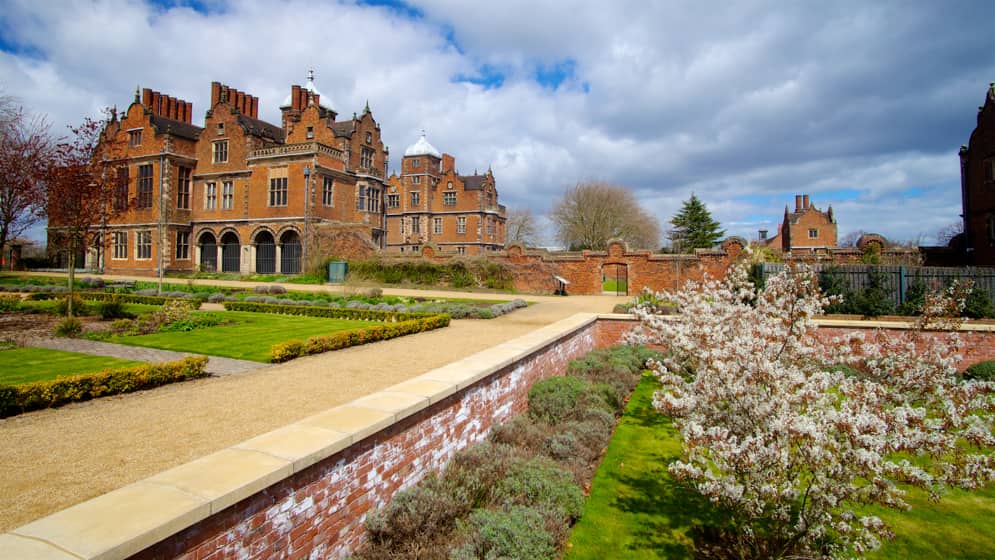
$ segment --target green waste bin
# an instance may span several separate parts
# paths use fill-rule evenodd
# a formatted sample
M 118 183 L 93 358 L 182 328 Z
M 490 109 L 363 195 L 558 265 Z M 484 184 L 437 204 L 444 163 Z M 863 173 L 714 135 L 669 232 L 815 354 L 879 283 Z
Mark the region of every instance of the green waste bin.
M 328 282 L 333 283 L 343 283 L 348 270 L 348 262 L 328 262 Z

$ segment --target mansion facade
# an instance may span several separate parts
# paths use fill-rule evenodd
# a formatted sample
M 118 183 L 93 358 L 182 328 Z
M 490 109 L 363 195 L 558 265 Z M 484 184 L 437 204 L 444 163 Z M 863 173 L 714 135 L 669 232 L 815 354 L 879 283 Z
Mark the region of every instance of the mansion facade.
M 282 116 L 280 126 L 258 119 L 258 98 L 218 82 L 211 83 L 211 101 L 202 127 L 192 124 L 192 103 L 145 88 L 120 117 L 113 113 L 102 134 L 101 141 L 115 144 L 114 156 L 106 162 L 115 179 L 108 216 L 96 243 L 85 256 L 86 267 L 107 272 L 149 275 L 165 272 L 300 273 L 329 254 L 343 252 L 335 243 L 344 239 L 348 248 L 366 253 L 384 248 L 387 237 L 383 200 L 389 152 L 382 141 L 380 128 L 368 106 L 361 113 L 343 121 L 315 87 L 312 72 L 304 86 L 294 85 L 280 108 Z M 58 234 L 58 224 L 50 224 L 49 235 Z
M 428 142 L 424 133 L 417 142 L 405 150 L 400 175 L 394 174 L 388 178 L 385 199 L 387 227 L 386 250 L 395 253 L 418 253 L 424 245 L 432 245 L 442 252 L 463 255 L 479 255 L 504 248 L 506 236 L 506 208 L 500 204 L 493 174 L 489 168 L 485 174 L 460 175 L 456 169 L 455 159 L 452 155 L 440 152 Z

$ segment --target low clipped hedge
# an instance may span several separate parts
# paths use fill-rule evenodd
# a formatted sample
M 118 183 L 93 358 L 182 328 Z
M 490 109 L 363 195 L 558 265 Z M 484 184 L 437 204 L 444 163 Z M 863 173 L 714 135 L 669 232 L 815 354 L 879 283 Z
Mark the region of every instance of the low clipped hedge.
M 440 315 L 425 313 L 412 313 L 388 311 L 352 309 L 342 308 L 314 307 L 310 306 L 229 301 L 223 303 L 225 310 L 283 314 L 327 318 L 336 318 L 356 320 L 366 320 L 390 322 L 421 318 L 436 317 Z M 448 325 L 448 316 L 445 324 Z
M 349 347 L 398 337 L 448 326 L 451 318 L 447 315 L 440 314 L 406 320 L 384 325 L 374 325 L 366 328 L 346 330 L 324 335 L 310 337 L 306 341 L 292 340 L 279 343 L 271 348 L 271 362 L 280 363 L 305 355 L 317 354 Z M 394 313 L 394 315 L 412 315 L 406 314 Z
M 189 304 L 192 309 L 199 309 L 201 305 L 202 301 L 196 298 L 177 298 L 162 296 L 141 295 L 118 293 L 94 292 L 87 292 L 77 292 L 82 299 L 90 301 L 119 301 L 123 303 L 132 303 L 156 305 L 163 305 L 167 302 L 173 300 L 182 301 Z
M 11 386 L 0 384 L 0 417 L 6 417 L 34 410 L 61 406 L 68 403 L 152 388 L 171 383 L 208 376 L 205 368 L 209 358 L 203 356 L 186 358 L 176 361 L 142 365 L 56 379 Z

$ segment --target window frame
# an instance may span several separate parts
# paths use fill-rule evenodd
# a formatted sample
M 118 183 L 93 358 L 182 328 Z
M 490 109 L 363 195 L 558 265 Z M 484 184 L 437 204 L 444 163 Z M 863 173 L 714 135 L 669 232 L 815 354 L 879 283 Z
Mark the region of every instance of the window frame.
M 323 176 L 322 191 L 322 203 L 323 207 L 334 207 L 334 178 L 329 176 Z
M 205 210 L 217 210 L 217 183 L 213 181 L 205 182 L 204 207 Z
M 466 234 L 466 230 L 467 220 L 466 216 L 457 216 L 457 234 Z
M 268 201 L 268 207 L 286 207 L 288 204 L 288 192 L 289 190 L 287 177 L 271 177 L 270 182 Z
M 114 231 L 112 234 L 112 253 L 111 260 L 128 260 L 128 234 L 124 231 Z
M 443 193 L 443 206 L 457 206 L 457 197 L 455 191 L 447 191 Z
M 387 194 L 387 208 L 400 208 L 399 198 L 399 194 Z
M 192 169 L 188 167 L 178 166 L 177 189 L 177 209 L 190 210 L 191 185 Z
M 138 174 L 136 186 L 136 208 L 143 209 L 150 209 L 153 207 L 154 175 L 154 166 L 150 163 L 138 165 Z
M 222 181 L 222 209 L 229 210 L 233 208 L 234 191 L 233 181 Z
M 229 159 L 229 150 L 228 139 L 218 140 L 212 142 L 212 163 L 228 163 Z
M 443 217 L 433 217 L 433 233 L 438 235 L 443 234 Z
M 808 228 L 808 239 L 817 239 L 819 236 L 819 232 L 818 228 Z
M 421 233 L 420 228 L 420 216 L 411 216 L 411 233 Z
M 420 207 L 420 191 L 410 191 L 410 199 L 412 207 Z
M 151 230 L 139 230 L 135 232 L 136 243 L 135 241 L 135 260 L 152 260 L 152 234 Z
M 190 260 L 190 231 L 176 231 L 176 243 L 175 260 Z
M 142 129 L 133 129 L 128 131 L 129 139 L 129 147 L 138 147 L 142 145 Z

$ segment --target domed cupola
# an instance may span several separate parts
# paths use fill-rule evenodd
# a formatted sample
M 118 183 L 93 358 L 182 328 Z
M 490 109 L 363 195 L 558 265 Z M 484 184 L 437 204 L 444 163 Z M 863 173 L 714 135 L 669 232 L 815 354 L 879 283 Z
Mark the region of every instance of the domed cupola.
M 317 90 L 314 84 L 314 72 L 313 68 L 308 70 L 307 81 L 303 89 L 309 92 L 318 98 L 318 105 L 323 108 L 328 110 L 335 111 L 327 98 Z M 292 108 L 293 102 L 293 95 L 291 92 L 280 105 L 280 109 Z
M 404 155 L 405 157 L 416 156 L 429 155 L 437 158 L 441 158 L 441 153 L 433 146 L 428 142 L 425 133 L 423 132 L 417 142 L 406 149 Z

